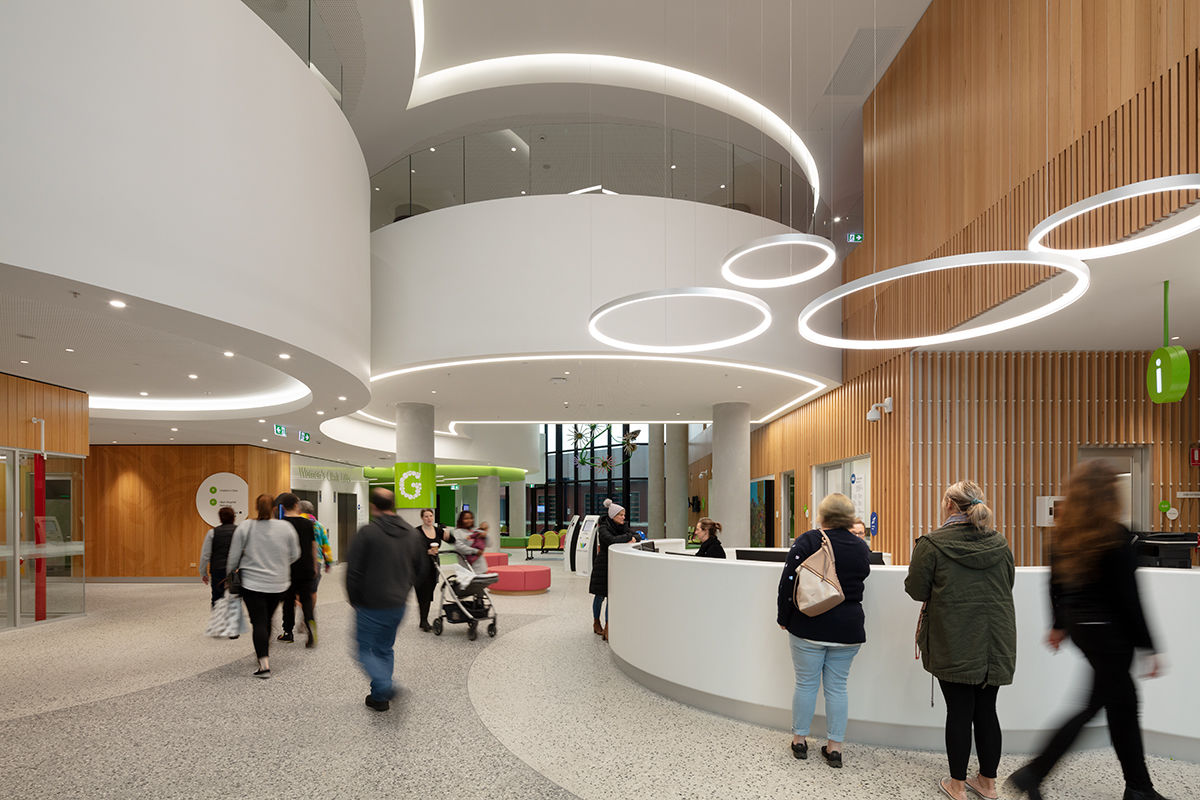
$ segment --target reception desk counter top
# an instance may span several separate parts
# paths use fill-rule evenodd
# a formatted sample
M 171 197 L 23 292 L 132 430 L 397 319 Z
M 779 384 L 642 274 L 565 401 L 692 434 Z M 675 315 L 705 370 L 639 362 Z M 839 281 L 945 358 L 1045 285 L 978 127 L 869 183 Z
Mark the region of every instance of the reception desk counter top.
M 667 552 L 650 553 L 625 543 L 609 549 L 610 644 L 621 668 L 650 688 L 690 704 L 733 717 L 788 729 L 794 681 L 787 634 L 776 625 L 776 599 L 781 563 L 696 558 Z M 853 663 L 850 679 L 850 740 L 895 746 L 942 748 L 945 706 L 937 690 L 931 707 L 931 679 L 915 656 L 914 635 L 919 606 L 902 591 L 907 567 L 874 566 L 866 585 L 864 601 L 867 641 Z M 1200 672 L 1200 625 L 1194 617 L 1200 607 L 1200 570 L 1141 569 L 1138 578 L 1151 627 L 1168 666 L 1164 678 L 1138 682 L 1148 751 L 1200 761 L 1200 716 L 1194 677 Z M 1076 706 L 1091 681 L 1083 657 L 1070 645 L 1053 654 L 1043 642 L 1049 623 L 1047 568 L 1017 568 L 1014 594 L 1018 631 L 1018 657 L 1015 683 L 1000 690 L 999 709 L 1007 751 L 1029 751 Z M 1085 745 L 1107 742 L 1106 734 L 1094 730 L 1085 736 Z

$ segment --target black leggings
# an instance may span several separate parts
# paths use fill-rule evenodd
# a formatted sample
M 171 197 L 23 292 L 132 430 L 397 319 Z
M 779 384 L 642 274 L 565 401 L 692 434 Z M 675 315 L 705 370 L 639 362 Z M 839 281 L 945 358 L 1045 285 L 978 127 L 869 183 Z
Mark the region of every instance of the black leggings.
M 283 596 L 283 611 L 282 620 L 283 630 L 287 633 L 292 633 L 295 626 L 295 607 L 297 596 L 299 598 L 304 617 L 305 626 L 307 630 L 307 621 L 315 619 L 313 596 L 314 592 L 312 580 L 296 581 L 294 578 L 292 584 Z
M 263 658 L 268 657 L 272 619 L 275 611 L 284 596 L 279 593 L 262 593 L 243 588 L 241 592 L 242 598 L 252 625 L 252 634 L 256 657 Z
M 1069 629 L 1070 637 L 1084 654 L 1094 672 L 1091 691 L 1085 706 L 1076 714 L 1066 720 L 1048 741 L 1043 752 L 1030 765 L 1039 781 L 1045 778 L 1070 747 L 1085 725 L 1101 708 L 1105 709 L 1110 737 L 1121 766 L 1126 786 L 1133 789 L 1147 790 L 1153 787 L 1145 762 L 1144 748 L 1138 715 L 1138 700 L 1136 686 L 1130 673 L 1134 650 L 1133 645 L 1110 624 L 1074 625 Z
M 982 777 L 994 779 L 997 774 L 1002 744 L 1002 735 L 996 709 L 998 686 L 975 686 L 967 684 L 948 682 L 938 679 L 947 708 L 945 736 L 950 775 L 955 780 L 965 780 L 971 751 L 972 729 L 979 763 L 979 772 Z

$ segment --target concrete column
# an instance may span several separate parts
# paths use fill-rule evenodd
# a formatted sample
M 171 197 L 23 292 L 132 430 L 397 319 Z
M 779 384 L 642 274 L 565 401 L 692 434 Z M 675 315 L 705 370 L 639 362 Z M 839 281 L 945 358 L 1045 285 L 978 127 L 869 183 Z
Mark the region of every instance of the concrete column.
M 414 462 L 434 463 L 434 405 L 421 403 L 398 403 L 396 407 L 395 422 L 395 462 L 400 463 Z M 420 524 L 420 509 L 398 509 L 398 514 L 409 523 L 415 526 Z
M 727 546 L 746 547 L 750 544 L 750 411 L 748 403 L 720 403 L 713 406 L 713 466 L 708 515 L 723 526 L 721 538 Z
M 665 470 L 665 538 L 685 538 L 687 534 L 688 518 L 688 426 L 684 424 L 666 424 L 664 462 Z
M 488 534 L 487 549 L 492 552 L 499 549 L 500 523 L 500 482 L 498 477 L 494 475 L 486 475 L 479 477 L 477 485 L 477 507 L 475 515 L 477 528 L 481 523 L 488 523 Z
M 526 484 L 522 481 L 515 481 L 507 484 L 508 490 L 508 518 L 509 536 L 526 536 L 526 517 L 527 513 L 526 500 Z
M 649 429 L 649 459 L 647 504 L 648 538 L 663 538 L 665 534 L 665 519 L 664 424 L 650 424 Z

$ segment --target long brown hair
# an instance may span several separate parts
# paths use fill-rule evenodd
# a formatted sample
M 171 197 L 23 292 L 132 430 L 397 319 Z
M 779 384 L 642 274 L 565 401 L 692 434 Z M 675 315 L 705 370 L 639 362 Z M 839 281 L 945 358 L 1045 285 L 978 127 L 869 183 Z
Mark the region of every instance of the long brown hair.
M 1120 543 L 1120 539 L 1115 533 L 1120 508 L 1116 490 L 1116 471 L 1107 463 L 1101 460 L 1085 461 L 1075 469 L 1068 482 L 1061 513 L 1056 515 L 1052 536 L 1051 555 L 1052 573 L 1055 581 L 1069 585 L 1082 585 L 1092 577 L 1103 554 Z
M 261 494 L 257 497 L 255 502 L 258 520 L 267 520 L 272 518 L 274 509 L 274 504 L 272 496 L 265 494 Z
M 696 532 L 705 531 L 711 537 L 717 537 L 722 529 L 721 524 L 707 517 L 701 517 L 696 524 Z

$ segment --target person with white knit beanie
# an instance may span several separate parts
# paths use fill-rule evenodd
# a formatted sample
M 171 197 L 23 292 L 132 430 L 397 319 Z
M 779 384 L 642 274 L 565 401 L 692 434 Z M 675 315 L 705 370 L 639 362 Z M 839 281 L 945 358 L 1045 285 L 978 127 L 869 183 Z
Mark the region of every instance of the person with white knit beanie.
M 602 518 L 597 528 L 589 590 L 594 596 L 593 604 L 594 632 L 608 641 L 607 607 L 605 610 L 605 620 L 602 626 L 600 620 L 600 612 L 608 593 L 608 549 L 612 544 L 628 542 L 637 538 L 636 534 L 626 523 L 626 508 L 606 498 L 603 503 L 608 515 Z

